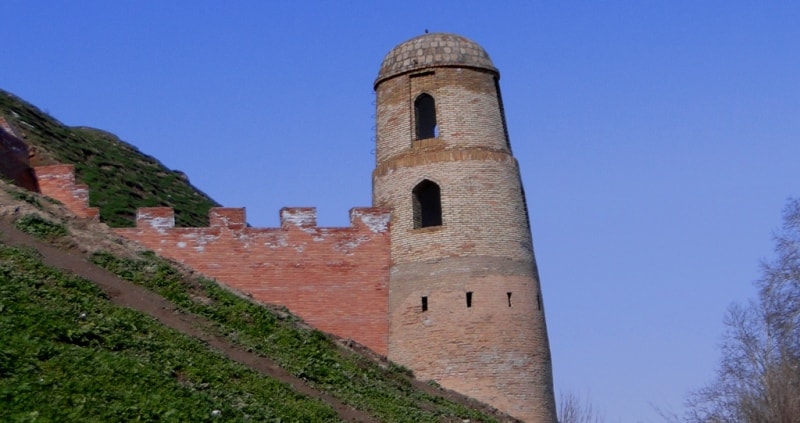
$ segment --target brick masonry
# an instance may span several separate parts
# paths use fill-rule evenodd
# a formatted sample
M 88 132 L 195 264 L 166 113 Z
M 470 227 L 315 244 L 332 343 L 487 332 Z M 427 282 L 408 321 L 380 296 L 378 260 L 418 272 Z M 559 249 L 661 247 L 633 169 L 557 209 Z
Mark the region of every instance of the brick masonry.
M 383 355 L 388 355 L 388 317 L 389 211 L 377 208 L 353 208 L 350 212 L 351 225 L 347 227 L 321 228 L 316 226 L 316 210 L 312 208 L 285 208 L 280 211 L 281 228 L 254 228 L 247 226 L 245 208 L 212 208 L 209 213 L 209 228 L 176 228 L 173 208 L 156 207 L 138 209 L 135 228 L 114 228 L 117 234 L 138 242 L 162 256 L 182 263 L 205 275 L 262 303 L 282 305 L 311 325 L 323 331 L 358 342 Z M 33 168 L 43 194 L 60 201 L 78 217 L 97 218 L 99 209 L 88 206 L 88 188 L 84 185 L 76 184 L 73 165 L 53 165 Z
M 41 166 L 35 167 L 34 170 L 39 190 L 43 194 L 60 201 L 77 216 L 85 218 L 97 218 L 99 215 L 99 209 L 95 207 L 89 207 L 89 192 L 88 187 L 84 184 L 76 184 L 75 177 L 74 166 L 69 164 L 58 164 L 60 165 Z
M 551 421 L 547 406 L 552 400 L 552 391 L 546 384 L 552 378 L 547 340 L 542 334 L 547 333 L 538 282 L 530 275 L 535 272 L 530 261 L 516 261 L 503 258 L 482 256 L 451 258 L 442 260 L 393 266 L 390 293 L 390 359 L 411 367 L 418 378 L 435 380 L 444 386 L 485 402 L 526 421 Z M 421 297 L 426 297 L 427 310 L 422 312 Z M 467 293 L 471 293 L 471 305 L 467 305 Z
M 350 211 L 351 226 L 339 228 L 321 228 L 316 226 L 316 211 L 312 208 L 285 208 L 281 210 L 281 228 L 252 228 L 247 226 L 244 208 L 212 208 L 209 213 L 209 228 L 176 228 L 173 209 L 160 207 L 138 209 L 136 227 L 114 229 L 118 234 L 138 242 L 162 256 L 178 261 L 232 288 L 246 293 L 259 302 L 283 305 L 311 325 L 323 331 L 354 340 L 383 355 L 388 353 L 388 311 L 389 214 L 385 209 L 355 208 Z
M 530 422 L 556 422 L 551 363 L 542 296 L 535 260 L 526 204 L 517 161 L 512 157 L 499 89 L 499 75 L 485 51 L 476 44 L 453 34 L 428 34 L 399 45 L 387 55 L 376 82 L 376 165 L 373 175 L 373 205 L 392 209 L 391 268 L 389 295 L 389 358 L 412 369 L 419 378 L 436 380 L 442 385 L 490 404 L 514 416 Z M 424 179 L 438 184 L 440 191 L 442 225 L 415 229 L 413 190 Z M 434 98 L 438 134 L 433 138 L 417 140 L 415 100 L 424 93 Z
M 114 231 L 265 303 L 281 304 L 318 329 L 352 339 L 412 369 L 419 379 L 434 379 L 443 386 L 484 401 L 516 417 L 531 422 L 556 422 L 551 363 L 542 295 L 533 248 L 528 212 L 517 161 L 512 156 L 499 88 L 499 74 L 484 50 L 474 42 L 453 34 L 427 34 L 400 44 L 387 55 L 375 84 L 377 103 L 376 165 L 373 175 L 373 208 L 352 208 L 349 228 L 317 228 L 314 208 L 282 208 L 280 228 L 249 228 L 244 208 L 216 208 L 209 210 L 209 228 L 176 228 L 173 209 L 161 207 L 138 209 L 136 228 L 121 228 Z M 97 209 L 89 208 L 86 186 L 76 185 L 72 165 L 38 167 L 34 170 L 42 193 L 60 200 L 81 217 L 97 217 Z M 439 185 L 443 224 L 424 228 L 413 227 L 413 188 L 426 179 Z M 422 92 L 434 98 L 438 134 L 433 138 L 416 140 L 414 101 Z

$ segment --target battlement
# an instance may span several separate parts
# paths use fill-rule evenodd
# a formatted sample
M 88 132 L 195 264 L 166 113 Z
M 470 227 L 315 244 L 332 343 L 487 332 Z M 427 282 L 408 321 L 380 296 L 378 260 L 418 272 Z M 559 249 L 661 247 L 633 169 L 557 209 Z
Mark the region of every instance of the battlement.
M 282 208 L 280 212 L 280 220 L 282 228 L 288 228 L 293 226 L 301 228 L 315 227 L 317 219 L 316 210 L 315 208 L 307 207 L 296 207 L 294 208 Z
M 323 331 L 354 340 L 384 355 L 388 353 L 388 303 L 390 214 L 388 210 L 377 208 L 354 208 L 350 210 L 350 227 L 318 227 L 316 209 L 309 207 L 288 207 L 280 210 L 280 227 L 249 227 L 246 222 L 246 209 L 221 207 L 209 209 L 209 227 L 175 227 L 174 209 L 167 207 L 138 208 L 135 227 L 113 229 L 120 235 L 136 241 L 160 255 L 180 262 L 221 283 L 250 295 L 257 301 L 283 305 L 312 325 Z
M 398 45 L 386 57 L 374 86 L 376 93 L 376 166 L 373 172 L 373 204 L 388 208 L 351 208 L 349 227 L 318 227 L 315 207 L 281 208 L 279 227 L 248 227 L 245 208 L 211 208 L 207 227 L 176 227 L 175 211 L 167 207 L 140 208 L 136 213 L 136 227 L 115 229 L 116 233 L 265 303 L 282 304 L 315 328 L 356 341 L 414 371 L 416 376 L 490 404 L 525 421 L 556 422 L 550 355 L 541 291 L 532 244 L 527 206 L 517 161 L 512 155 L 498 80 L 499 73 L 481 46 L 455 34 L 427 33 Z M 79 216 L 97 216 L 97 209 L 88 207 L 88 189 L 75 183 L 74 168 L 68 164 L 35 169 L 42 193 L 60 200 Z M 14 138 L 12 133 L 0 123 L 0 137 Z M 17 163 L 0 163 L 12 172 Z M 16 151 L 13 143 L 6 143 L 6 151 Z
M 57 164 L 59 165 L 38 166 L 33 169 L 40 193 L 55 199 L 61 202 L 71 211 L 79 217 L 86 218 L 97 218 L 99 215 L 99 209 L 95 207 L 89 207 L 89 193 L 88 186 L 84 184 L 76 184 L 74 166 L 70 164 Z
M 360 343 L 383 355 L 388 355 L 388 304 L 390 211 L 379 208 L 354 208 L 350 210 L 350 227 L 318 227 L 316 207 L 288 207 L 280 210 L 280 227 L 256 228 L 247 226 L 245 208 L 218 207 L 209 209 L 209 227 L 175 227 L 175 211 L 169 207 L 138 208 L 135 228 L 114 228 L 117 234 L 137 242 L 162 256 L 182 263 L 220 283 L 247 294 L 257 301 L 284 306 L 316 328 Z M 76 215 L 86 218 L 97 218 L 100 210 L 88 206 L 89 187 L 75 183 L 74 165 L 37 166 L 34 170 L 42 194 L 60 201 Z
M 152 207 L 148 208 L 140 208 L 137 210 L 136 221 L 136 228 L 152 228 L 157 230 L 174 228 L 175 226 L 174 209 L 169 207 Z
M 350 209 L 350 228 L 357 229 L 366 229 L 374 233 L 388 232 L 390 215 L 387 210 L 378 208 L 358 207 Z M 280 210 L 280 228 L 272 228 L 286 230 L 291 228 L 327 230 L 325 228 L 317 228 L 317 213 L 315 207 L 285 207 Z M 174 209 L 167 207 L 151 207 L 138 209 L 136 217 L 136 228 L 167 229 L 175 227 Z M 245 208 L 236 208 L 218 207 L 209 209 L 209 228 L 225 228 L 231 230 L 239 230 L 247 228 Z M 330 229 L 345 229 L 343 228 L 326 228 Z

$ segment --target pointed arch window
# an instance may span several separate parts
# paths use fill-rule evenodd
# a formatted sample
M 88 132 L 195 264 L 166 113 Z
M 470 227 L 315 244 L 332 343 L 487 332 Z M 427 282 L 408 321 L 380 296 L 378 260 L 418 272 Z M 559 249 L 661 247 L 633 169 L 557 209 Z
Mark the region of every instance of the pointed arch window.
M 414 103 L 416 128 L 416 140 L 434 138 L 438 136 L 438 132 L 436 116 L 435 100 L 432 96 L 426 93 L 418 95 Z
M 442 212 L 440 186 L 429 180 L 424 180 L 417 185 L 413 190 L 413 210 L 414 228 L 422 228 L 442 225 Z

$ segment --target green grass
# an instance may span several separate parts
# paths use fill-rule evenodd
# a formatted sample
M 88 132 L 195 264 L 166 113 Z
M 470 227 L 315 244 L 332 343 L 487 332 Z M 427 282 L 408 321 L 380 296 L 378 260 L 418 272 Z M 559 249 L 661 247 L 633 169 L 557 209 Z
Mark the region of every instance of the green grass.
M 69 230 L 62 224 L 53 222 L 35 214 L 28 214 L 15 221 L 15 227 L 24 232 L 41 239 L 48 241 L 54 241 L 67 235 Z
M 123 278 L 144 286 L 166 297 L 187 311 L 202 315 L 216 323 L 218 331 L 233 341 L 274 360 L 294 375 L 307 380 L 309 384 L 338 398 L 343 402 L 373 415 L 384 421 L 399 422 L 435 422 L 444 417 L 467 419 L 474 421 L 495 421 L 490 417 L 440 397 L 427 394 L 413 387 L 408 378 L 408 370 L 398 366 L 389 365 L 384 368 L 362 356 L 341 350 L 333 341 L 319 331 L 298 329 L 291 315 L 284 314 L 280 317 L 268 309 L 237 296 L 209 280 L 199 279 L 188 281 L 166 261 L 149 252 L 136 259 L 123 259 L 104 253 L 94 254 L 93 261 Z
M 38 199 L 36 195 L 22 189 L 18 189 L 20 190 L 15 190 L 10 192 L 12 199 L 19 201 L 23 201 L 28 203 L 38 208 L 42 207 L 41 206 Z
M 102 221 L 113 227 L 134 227 L 136 209 L 140 207 L 165 206 L 175 208 L 177 226 L 208 226 L 208 210 L 218 204 L 189 183 L 182 173 L 168 169 L 155 159 L 142 153 L 133 146 L 104 131 L 80 127 L 68 127 L 33 106 L 0 89 L 0 114 L 26 134 L 25 142 L 37 148 L 39 160 L 75 165 L 77 181 L 87 184 L 90 189 L 90 206 L 99 207 Z
M 35 252 L 11 248 L 0 244 L 0 405 L 0 422 L 39 422 L 62 421 L 89 422 L 134 421 L 200 422 L 205 421 L 278 421 L 287 422 L 338 421 L 336 414 L 328 405 L 298 394 L 286 385 L 256 373 L 211 351 L 203 344 L 164 327 L 152 319 L 129 309 L 113 306 L 92 283 L 43 266 Z M 220 417 L 211 417 L 213 409 L 221 412 Z

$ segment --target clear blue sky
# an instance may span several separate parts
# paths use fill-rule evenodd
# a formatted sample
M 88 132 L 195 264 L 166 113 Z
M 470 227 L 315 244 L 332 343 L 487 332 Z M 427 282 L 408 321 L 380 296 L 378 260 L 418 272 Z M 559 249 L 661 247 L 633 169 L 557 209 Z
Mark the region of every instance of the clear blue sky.
M 274 226 L 281 206 L 318 206 L 321 225 L 346 225 L 348 208 L 370 204 L 374 117 L 372 84 L 384 55 L 394 46 L 425 31 L 457 33 L 481 43 L 500 70 L 512 146 L 522 168 L 545 297 L 557 391 L 589 392 L 596 407 L 612 422 L 659 421 L 650 404 L 680 410 L 685 393 L 711 379 L 726 306 L 753 296 L 759 260 L 771 254 L 771 232 L 778 227 L 785 198 L 800 195 L 800 3 L 785 1 L 470 2 L 454 1 L 338 2 L 208 1 L 60 1 L 6 0 L 2 5 L 0 87 L 32 102 L 66 124 L 91 126 L 111 131 L 171 168 L 185 171 L 195 185 L 226 206 L 247 206 L 248 220 L 256 226 Z

